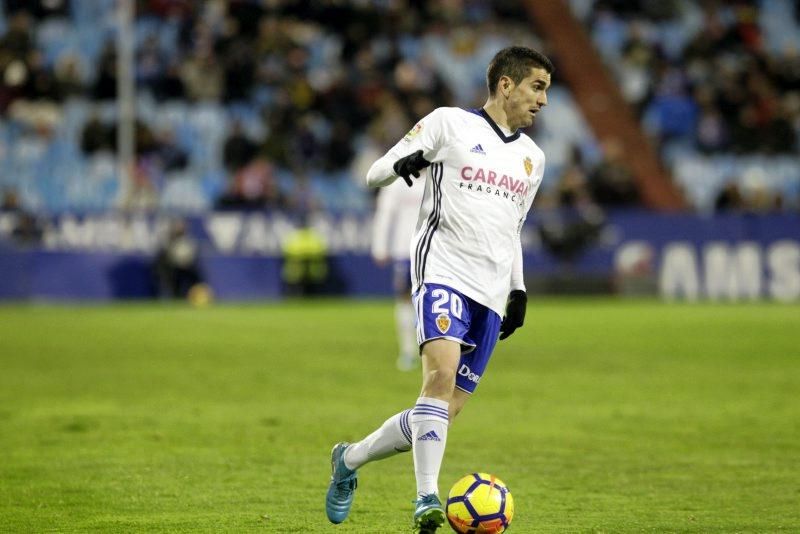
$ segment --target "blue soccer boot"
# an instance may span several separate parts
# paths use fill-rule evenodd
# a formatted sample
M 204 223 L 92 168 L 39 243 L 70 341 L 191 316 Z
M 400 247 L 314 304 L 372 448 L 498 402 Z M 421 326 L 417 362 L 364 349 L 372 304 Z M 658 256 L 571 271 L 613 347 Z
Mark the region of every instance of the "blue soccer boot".
M 445 523 L 446 516 L 441 502 L 436 494 L 430 494 L 419 497 L 415 502 L 414 523 L 415 532 L 419 534 L 432 534 Z
M 326 511 L 328 519 L 335 524 L 343 522 L 347 517 L 353 502 L 355 490 L 357 486 L 357 471 L 347 468 L 344 462 L 344 453 L 350 443 L 342 442 L 334 446 L 331 453 L 331 463 L 332 471 L 330 483 L 326 497 Z

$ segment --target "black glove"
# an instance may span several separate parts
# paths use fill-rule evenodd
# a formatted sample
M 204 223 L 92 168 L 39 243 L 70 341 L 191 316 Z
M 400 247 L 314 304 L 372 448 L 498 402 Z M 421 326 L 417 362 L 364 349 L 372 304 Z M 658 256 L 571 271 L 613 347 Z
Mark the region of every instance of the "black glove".
M 411 187 L 413 183 L 411 177 L 419 178 L 419 171 L 429 166 L 431 163 L 424 158 L 422 149 L 417 151 L 402 158 L 401 158 L 394 163 L 393 169 L 396 174 L 404 179 L 408 186 Z
M 518 328 L 523 326 L 527 305 L 527 296 L 525 291 L 521 290 L 512 290 L 509 295 L 507 303 L 505 316 L 501 324 L 499 340 L 503 340 L 510 336 Z

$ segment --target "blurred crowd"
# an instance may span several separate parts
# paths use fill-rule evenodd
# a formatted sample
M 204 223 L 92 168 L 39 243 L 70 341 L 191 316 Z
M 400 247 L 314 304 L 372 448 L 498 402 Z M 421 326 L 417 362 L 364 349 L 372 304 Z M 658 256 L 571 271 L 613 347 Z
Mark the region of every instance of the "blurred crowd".
M 723 181 L 713 192 L 712 204 L 719 209 L 781 209 L 787 201 L 796 205 L 800 168 L 797 163 L 800 152 L 800 4 L 791 0 L 705 0 L 698 2 L 678 0 L 572 0 L 573 8 L 590 29 L 596 46 L 619 82 L 622 93 L 639 115 L 645 128 L 660 148 L 665 162 L 679 167 L 680 162 L 699 155 L 722 160 L 720 156 L 733 156 L 744 162 L 755 157 L 780 160 L 795 159 L 794 169 L 782 184 L 770 192 L 768 179 L 761 185 L 725 166 Z
M 281 0 L 138 0 L 135 4 L 136 162 L 131 183 L 125 188 L 116 177 L 117 20 L 114 0 L 3 0 L 0 21 L 0 156 L 3 161 L 0 189 L 15 190 L 18 204 L 40 212 L 115 208 L 174 209 L 193 212 L 212 209 L 369 210 L 373 197 L 361 184 L 367 168 L 419 118 L 440 105 L 476 107 L 485 101 L 485 67 L 496 50 L 513 42 L 551 51 L 537 39 L 522 2 L 454 0 L 319 1 Z M 658 140 L 668 164 L 688 154 L 797 155 L 800 124 L 800 55 L 788 45 L 780 52 L 765 44 L 758 2 L 572 0 L 573 7 L 594 34 L 597 45 L 649 132 Z M 583 139 L 564 140 L 563 158 L 550 158 L 555 175 L 542 193 L 542 205 L 585 203 L 602 206 L 638 206 L 640 199 L 619 144 L 613 139 L 597 144 L 584 127 Z M 547 134 L 556 139 L 561 119 L 554 99 Z M 739 194 L 740 204 L 719 202 L 719 206 L 747 205 L 748 194 Z M 553 95 L 570 93 L 556 82 Z M 723 183 L 712 194 L 727 194 Z
M 598 35 L 611 26 L 620 26 L 614 33 L 623 32 L 619 49 L 609 53 L 624 93 L 656 135 L 663 141 L 678 139 L 692 142 L 699 151 L 710 153 L 728 151 L 739 153 L 795 153 L 798 147 L 795 123 L 800 117 L 800 56 L 797 49 L 787 48 L 783 54 L 774 54 L 767 48 L 758 17 L 758 3 L 754 0 L 738 0 L 734 2 L 700 2 L 695 5 L 671 0 L 660 2 L 621 2 L 602 0 L 595 3 L 590 22 Z M 683 28 L 678 39 L 669 31 Z M 800 18 L 800 8 L 794 7 L 793 15 Z
M 415 120 L 441 105 L 480 106 L 485 98 L 484 68 L 497 48 L 513 43 L 536 45 L 517 1 L 485 3 L 441 1 L 335 2 L 224 0 L 141 0 L 136 3 L 135 75 L 139 116 L 135 129 L 137 160 L 133 191 L 126 191 L 124 199 L 139 207 L 155 207 L 174 170 L 198 174 L 202 194 L 213 197 L 202 208 L 312 209 L 338 206 L 333 198 L 339 195 L 362 198 L 365 206 L 372 200 L 360 183 L 366 166 L 406 132 Z M 48 57 L 48 36 L 67 22 L 82 32 L 81 14 L 89 0 L 37 0 L 25 2 L 5 1 L 5 32 L 0 42 L 1 114 L 30 127 L 19 136 L 46 135 L 60 124 L 64 104 L 79 99 L 98 105 L 83 114 L 76 141 L 84 158 L 116 150 L 116 114 L 109 107 L 117 96 L 116 47 L 112 1 L 92 0 L 93 29 L 102 39 L 93 54 L 84 47 L 66 44 Z M 212 111 L 211 124 L 193 125 L 196 135 L 185 131 L 180 120 L 167 126 L 157 118 L 180 108 L 190 124 L 194 110 Z M 212 125 L 221 135 L 201 130 Z

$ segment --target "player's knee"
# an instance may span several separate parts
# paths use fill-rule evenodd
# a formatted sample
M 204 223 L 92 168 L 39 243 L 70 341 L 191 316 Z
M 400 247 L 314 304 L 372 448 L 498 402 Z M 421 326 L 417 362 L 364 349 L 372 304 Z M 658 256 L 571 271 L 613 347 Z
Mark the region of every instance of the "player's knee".
M 455 371 L 448 369 L 436 369 L 428 372 L 425 378 L 423 389 L 433 396 L 443 399 L 447 397 L 448 402 L 454 388 L 456 376 Z
M 441 369 L 434 371 L 435 375 L 434 379 L 436 383 L 447 391 L 451 393 L 455 385 L 456 379 L 456 371 L 449 369 Z

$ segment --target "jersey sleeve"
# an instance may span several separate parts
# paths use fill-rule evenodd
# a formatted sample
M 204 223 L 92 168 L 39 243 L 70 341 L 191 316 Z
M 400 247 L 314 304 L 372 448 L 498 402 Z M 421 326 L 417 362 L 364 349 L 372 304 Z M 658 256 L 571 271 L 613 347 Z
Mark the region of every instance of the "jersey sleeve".
M 422 149 L 424 159 L 432 162 L 436 160 L 443 145 L 442 141 L 445 127 L 445 113 L 443 108 L 438 108 L 415 124 L 411 130 L 382 157 L 375 162 L 368 171 L 366 180 L 369 187 L 382 187 L 395 181 L 398 177 L 394 172 L 393 165 L 399 159 Z
M 525 291 L 526 289 L 524 281 L 524 276 L 522 251 L 520 235 L 517 233 L 515 247 L 515 254 L 512 265 L 510 285 L 510 290 L 517 290 L 517 289 Z
M 526 197 L 525 202 L 525 208 L 520 220 L 516 235 L 515 244 L 515 254 L 512 266 L 510 285 L 510 290 L 514 290 L 519 289 L 525 291 L 524 274 L 521 240 L 521 232 L 535 197 L 537 188 L 531 188 Z M 544 156 L 542 153 L 542 163 L 536 167 L 535 183 L 540 184 L 543 178 L 544 170 Z

